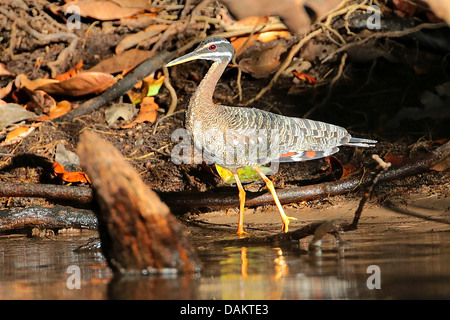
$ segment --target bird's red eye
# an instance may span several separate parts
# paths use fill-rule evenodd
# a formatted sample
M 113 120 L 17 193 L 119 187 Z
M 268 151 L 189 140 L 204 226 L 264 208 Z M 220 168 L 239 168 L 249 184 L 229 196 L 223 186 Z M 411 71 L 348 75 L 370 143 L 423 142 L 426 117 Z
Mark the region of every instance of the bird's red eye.
M 209 46 L 209 50 L 215 50 L 216 49 L 216 45 L 213 44 Z

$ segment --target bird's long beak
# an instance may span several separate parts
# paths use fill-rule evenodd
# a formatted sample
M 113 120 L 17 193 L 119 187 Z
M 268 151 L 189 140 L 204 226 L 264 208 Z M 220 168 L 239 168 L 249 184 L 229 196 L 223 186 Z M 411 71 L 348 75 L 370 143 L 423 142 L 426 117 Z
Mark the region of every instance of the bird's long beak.
M 202 54 L 198 54 L 200 53 L 194 51 L 188 54 L 182 56 L 167 63 L 164 67 L 169 67 L 180 64 L 190 61 L 198 59 L 202 59 Z

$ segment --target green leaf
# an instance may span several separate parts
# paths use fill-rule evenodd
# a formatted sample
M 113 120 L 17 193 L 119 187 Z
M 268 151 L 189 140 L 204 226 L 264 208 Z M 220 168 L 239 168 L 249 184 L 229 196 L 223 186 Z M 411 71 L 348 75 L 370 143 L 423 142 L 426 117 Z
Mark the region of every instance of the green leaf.
M 238 174 L 239 180 L 243 183 L 248 183 L 256 181 L 261 179 L 260 175 L 255 171 L 253 167 L 244 167 L 238 169 Z M 226 184 L 231 184 L 235 183 L 234 175 L 231 171 L 220 166 L 215 164 L 216 169 L 218 173 Z M 274 173 L 270 168 L 261 166 L 260 169 L 266 175 L 270 175 Z

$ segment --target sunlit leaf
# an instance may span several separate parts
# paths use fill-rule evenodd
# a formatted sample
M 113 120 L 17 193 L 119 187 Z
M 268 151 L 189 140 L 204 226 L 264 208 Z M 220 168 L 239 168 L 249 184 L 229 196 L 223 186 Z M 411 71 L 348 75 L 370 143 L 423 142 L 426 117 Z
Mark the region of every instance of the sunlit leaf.
M 290 34 L 290 32 L 286 31 L 267 31 L 269 32 L 264 32 L 259 34 L 257 40 L 263 42 L 268 42 L 276 40 L 281 38 L 285 38 L 289 36 Z
M 154 74 L 151 74 L 135 85 L 134 88 L 128 91 L 127 94 L 132 103 L 136 105 L 140 103 L 144 97 L 149 96 L 156 96 L 158 93 L 164 81 L 164 76 L 162 75 L 156 76 L 156 79 Z
M 239 180 L 243 183 L 247 183 L 256 181 L 262 178 L 259 175 L 254 169 L 253 167 L 238 168 L 238 174 Z M 235 183 L 235 181 L 233 173 L 227 169 L 215 164 L 216 169 L 219 175 L 227 184 L 231 184 Z M 273 174 L 273 171 L 267 167 L 261 166 L 260 169 L 265 175 L 269 175 Z
M 307 82 L 311 84 L 314 84 L 318 81 L 313 77 L 305 73 L 301 73 L 296 71 L 293 71 L 293 74 L 299 79 Z
M 19 142 L 31 134 L 39 124 L 34 124 L 30 126 L 23 126 L 19 127 L 8 133 L 4 141 L 0 143 L 1 148 L 2 147 L 7 146 L 18 143 Z
M 45 84 L 39 87 L 38 88 L 47 92 L 51 94 L 66 95 L 71 96 L 81 96 L 91 94 L 97 94 L 102 92 L 112 85 L 116 82 L 115 78 L 111 74 L 100 72 L 87 71 L 85 72 L 81 72 L 74 76 L 63 81 Z
M 149 97 L 156 96 L 158 93 L 161 87 L 164 82 L 165 77 L 161 75 L 159 78 L 156 79 L 152 77 L 154 76 L 144 78 L 143 80 L 146 87 L 147 87 L 147 91 L 146 96 Z
M 55 175 L 59 177 L 64 181 L 71 183 L 89 183 L 90 185 L 90 180 L 86 173 L 85 173 L 81 171 L 74 172 L 70 172 L 66 171 L 63 165 L 55 161 L 53 163 L 53 168 Z
M 43 121 L 55 119 L 60 117 L 72 110 L 72 106 L 70 102 L 65 100 L 58 102 L 54 107 L 50 108 L 48 116 L 47 114 L 43 115 L 36 119 L 36 121 Z

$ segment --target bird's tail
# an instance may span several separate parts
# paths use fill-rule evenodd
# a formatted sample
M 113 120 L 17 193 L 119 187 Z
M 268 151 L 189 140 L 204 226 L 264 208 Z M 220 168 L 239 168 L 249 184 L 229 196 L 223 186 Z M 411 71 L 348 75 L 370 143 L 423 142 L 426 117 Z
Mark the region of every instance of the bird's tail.
M 374 140 L 358 138 L 351 137 L 347 143 L 343 144 L 344 146 L 361 147 L 374 147 L 378 141 Z

